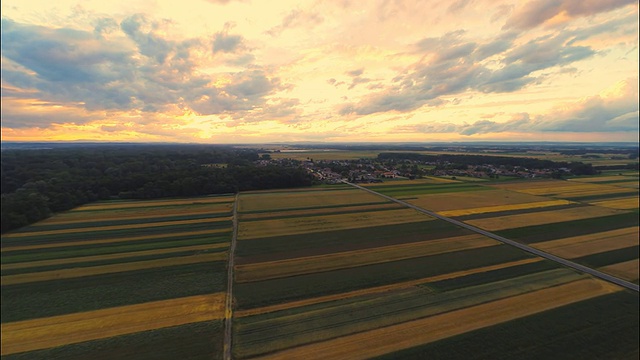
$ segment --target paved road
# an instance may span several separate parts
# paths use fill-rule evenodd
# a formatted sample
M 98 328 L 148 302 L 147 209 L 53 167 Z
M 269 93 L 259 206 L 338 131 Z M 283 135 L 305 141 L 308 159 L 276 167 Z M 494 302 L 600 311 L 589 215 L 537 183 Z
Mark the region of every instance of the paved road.
M 582 272 L 587 273 L 598 278 L 635 291 L 640 291 L 639 285 L 629 282 L 591 268 L 568 260 L 514 241 L 481 229 L 459 221 L 446 217 L 440 215 L 436 213 L 416 206 L 361 186 L 343 180 L 344 183 L 382 197 L 410 208 L 467 229 L 528 252 Z
M 233 294 L 232 289 L 233 283 L 234 255 L 236 244 L 238 229 L 238 217 L 237 215 L 238 199 L 239 194 L 236 194 L 234 201 L 232 218 L 233 228 L 232 236 L 228 256 L 228 276 L 226 297 L 225 310 L 225 316 L 224 321 L 225 325 L 224 334 L 224 342 L 223 359 L 228 360 L 232 359 L 231 351 L 232 347 L 232 337 L 233 299 Z

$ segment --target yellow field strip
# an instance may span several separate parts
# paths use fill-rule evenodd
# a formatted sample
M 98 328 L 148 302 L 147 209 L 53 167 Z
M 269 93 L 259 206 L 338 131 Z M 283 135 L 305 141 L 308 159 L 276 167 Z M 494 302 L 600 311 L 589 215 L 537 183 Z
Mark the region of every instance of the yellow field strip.
M 333 339 L 301 346 L 267 355 L 258 359 L 366 359 L 433 342 L 475 330 L 512 320 L 617 291 L 623 289 L 601 281 L 590 279 L 578 281 L 465 308 L 434 316 Z
M 500 189 L 490 189 L 492 190 L 468 191 L 456 193 L 418 195 L 416 199 L 407 200 L 412 204 L 438 212 L 495 206 L 503 206 L 515 204 L 533 203 L 554 200 L 545 197 L 526 194 L 508 190 Z
M 630 281 L 637 281 L 640 277 L 640 258 L 620 263 L 614 264 L 599 268 L 598 270 L 618 277 Z
M 368 227 L 373 225 L 378 226 L 435 220 L 436 219 L 412 209 L 405 208 L 396 210 L 388 210 L 377 212 L 357 212 L 353 213 L 276 219 L 255 221 L 240 223 L 238 235 L 238 240 L 252 239 L 276 236 L 294 235 L 332 230 L 338 230 Z
M 374 264 L 445 253 L 469 249 L 500 245 L 498 241 L 480 235 L 474 234 L 470 235 L 418 242 L 351 251 L 281 260 L 239 265 L 235 267 L 235 280 L 240 283 L 266 280 L 275 278 L 299 275 Z
M 191 264 L 204 262 L 226 260 L 227 256 L 227 252 L 218 252 L 220 253 L 205 254 L 152 260 L 87 267 L 64 269 L 31 273 L 1 276 L 0 280 L 2 286 L 33 282 L 55 280 L 73 278 L 105 274 L 139 270 L 170 266 Z
M 150 219 L 174 216 L 186 216 L 208 214 L 214 214 L 227 213 L 232 210 L 226 206 L 225 208 L 215 209 L 208 208 L 197 211 L 170 211 L 166 209 L 162 209 L 162 211 L 157 211 L 151 214 L 139 215 L 134 215 L 128 212 L 119 214 L 114 212 L 114 215 L 104 216 L 102 215 L 97 217 L 94 213 L 87 217 L 84 213 L 83 218 L 79 219 L 68 215 L 71 213 L 60 214 L 32 225 L 33 226 L 59 225 L 83 223 L 101 221 L 109 221 L 125 219 L 130 220 Z
M 639 227 L 629 227 L 626 228 L 592 234 L 585 235 L 531 244 L 532 247 L 545 251 L 564 258 L 570 259 L 602 252 L 629 247 L 639 244 Z
M 221 228 L 223 229 L 205 230 L 186 232 L 181 232 L 152 235 L 147 235 L 132 237 L 127 237 L 107 239 L 80 241 L 61 242 L 45 244 L 32 245 L 16 246 L 6 247 L 1 249 L 1 252 L 6 252 L 26 250 L 33 250 L 51 248 L 70 246 L 92 245 L 99 244 L 103 244 L 119 242 L 155 239 L 160 239 L 174 237 L 216 234 L 230 232 L 232 228 Z
M 5 355 L 54 347 L 145 331 L 198 322 L 221 319 L 224 312 L 225 293 L 208 294 L 111 308 L 51 317 L 2 324 L 1 355 Z
M 29 268 L 34 267 L 55 265 L 70 264 L 85 262 L 105 260 L 118 259 L 141 256 L 165 254 L 177 252 L 196 251 L 229 247 L 229 243 L 216 243 L 218 244 L 213 244 L 189 246 L 150 250 L 112 254 L 89 256 L 68 258 L 48 260 L 37 261 L 8 264 L 4 264 L 0 266 L 1 270 L 7 270 Z
M 340 300 L 365 295 L 380 293 L 407 288 L 430 282 L 445 280 L 504 268 L 532 263 L 542 261 L 542 258 L 530 258 L 527 259 L 472 269 L 418 279 L 365 289 L 338 294 L 324 296 L 308 299 L 244 310 L 234 311 L 235 316 L 244 317 L 305 306 L 326 302 Z
M 220 217 L 218 218 L 197 219 L 189 220 L 183 220 L 148 223 L 121 225 L 116 225 L 96 227 L 89 227 L 54 230 L 30 232 L 12 233 L 14 234 L 5 235 L 4 238 L 14 238 L 36 236 L 40 236 L 60 234 L 65 234 L 85 232 L 102 231 L 116 230 L 133 229 L 166 226 L 193 224 L 204 223 L 214 223 L 226 221 L 230 221 L 232 217 Z
M 516 204 L 496 206 L 481 207 L 475 208 L 454 210 L 438 212 L 438 214 L 446 217 L 459 216 L 496 212 L 529 209 L 540 208 L 572 204 L 574 202 L 566 200 L 552 200 L 548 201 L 545 201 L 529 203 Z
M 589 204 L 608 208 L 619 209 L 634 209 L 639 207 L 639 198 L 636 196 L 632 197 L 619 199 L 615 199 L 599 201 L 590 202 Z
M 73 211 L 103 210 L 112 209 L 118 209 L 142 207 L 163 206 L 178 205 L 201 204 L 211 204 L 233 202 L 234 197 L 230 196 L 231 197 L 205 198 L 184 199 L 176 200 L 167 200 L 153 201 L 149 200 L 145 201 L 143 200 L 136 202 L 121 202 L 109 204 L 90 204 L 78 207 L 72 210 Z
M 584 206 L 586 207 L 572 208 L 559 210 L 543 211 L 532 213 L 521 214 L 480 219 L 464 221 L 467 223 L 485 230 L 494 231 L 521 227 L 554 223 L 591 218 L 601 217 L 615 214 L 624 213 L 624 211 L 594 206 Z
M 619 183 L 611 184 L 610 185 L 623 188 L 638 189 L 640 186 L 640 182 L 636 180 L 636 181 L 623 182 Z
M 376 210 L 399 209 L 403 209 L 403 206 L 396 203 L 386 203 L 386 204 L 355 206 L 328 208 L 321 208 L 290 211 L 278 211 L 259 213 L 240 214 L 240 220 L 256 220 L 265 218 L 286 217 L 295 214 L 296 216 L 305 215 L 327 214 L 333 212 L 347 213 L 348 212 L 356 212 L 366 210 Z

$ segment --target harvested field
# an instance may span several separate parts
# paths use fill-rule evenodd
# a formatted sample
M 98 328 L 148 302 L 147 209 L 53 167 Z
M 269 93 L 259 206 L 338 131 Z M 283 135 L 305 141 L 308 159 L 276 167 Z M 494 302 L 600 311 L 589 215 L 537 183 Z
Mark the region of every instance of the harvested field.
M 344 213 L 366 211 L 370 211 L 396 209 L 404 209 L 405 207 L 396 203 L 384 203 L 380 204 L 372 204 L 353 206 L 323 207 L 314 209 L 294 210 L 281 211 L 263 212 L 241 214 L 239 217 L 240 221 L 250 221 L 264 219 L 310 216 L 319 215 L 328 215 L 334 213 Z
M 640 259 L 636 259 L 628 261 L 611 265 L 605 266 L 597 269 L 603 272 L 608 273 L 617 277 L 630 281 L 637 281 L 640 277 Z
M 431 282 L 435 282 L 474 274 L 478 274 L 495 270 L 500 269 L 538 262 L 542 260 L 541 258 L 531 258 L 522 260 L 507 262 L 497 265 L 488 266 L 446 274 L 428 277 L 415 280 L 400 282 L 394 284 L 381 286 L 333 295 L 323 296 L 297 301 L 244 310 L 237 311 L 233 314 L 238 317 L 243 317 L 301 307 L 310 305 L 368 295 L 404 289 Z
M 227 260 L 227 252 L 216 253 L 188 256 L 126 263 L 109 265 L 78 268 L 49 271 L 2 276 L 1 281 L 2 286 L 12 285 L 33 282 L 56 280 L 90 276 L 97 275 L 146 269 L 178 265 L 182 265 L 214 261 Z
M 498 241 L 479 235 L 469 235 L 465 236 L 390 246 L 307 257 L 302 257 L 285 260 L 238 265 L 235 269 L 235 281 L 240 282 L 249 282 L 332 270 L 419 257 L 474 248 L 497 245 Z
M 152 302 L 52 317 L 15 322 L 2 324 L 2 355 L 48 348 L 144 331 L 222 318 L 224 314 L 225 293 L 219 293 L 210 295 L 204 295 Z
M 551 211 L 543 211 L 539 212 L 515 215 L 465 221 L 469 224 L 486 230 L 493 231 L 509 229 L 527 226 L 531 226 L 563 222 L 582 219 L 602 217 L 610 215 L 615 215 L 623 211 L 593 206 L 587 207 L 573 208 Z
M 277 352 L 260 358 L 261 359 L 312 359 L 316 358 L 331 359 L 345 358 L 354 359 L 365 359 L 398 351 L 500 323 L 617 291 L 622 289 L 597 280 L 587 279 L 482 304 L 426 318 L 364 332 Z
M 640 187 L 640 185 L 639 181 L 635 180 L 637 181 L 623 182 L 622 182 L 614 184 L 615 186 L 620 187 L 626 188 L 637 189 Z
M 185 236 L 209 235 L 225 233 L 230 231 L 230 229 L 215 229 L 213 230 L 204 230 L 185 232 L 180 232 L 140 236 L 128 237 L 119 237 L 107 239 L 80 241 L 61 242 L 49 243 L 45 242 L 41 244 L 33 245 L 13 245 L 18 243 L 14 243 L 10 246 L 2 247 L 1 252 L 6 252 L 30 250 L 55 248 L 73 246 L 92 245 L 114 243 L 129 241 L 133 241 L 153 239 L 160 239 Z
M 635 209 L 639 207 L 639 199 L 636 195 L 636 197 L 631 197 L 619 199 L 606 200 L 589 202 L 589 204 L 608 208 L 617 209 Z
M 477 192 L 472 191 L 461 193 L 437 194 L 417 196 L 419 198 L 406 201 L 414 205 L 438 212 L 473 208 L 477 208 L 495 206 L 505 206 L 518 204 L 544 202 L 551 200 L 544 197 L 525 194 L 506 190 L 496 189 L 491 189 Z
M 381 197 L 359 190 L 355 189 L 353 190 L 327 190 L 321 191 L 315 190 L 292 192 L 274 192 L 243 194 L 239 196 L 238 211 L 241 213 L 267 211 L 273 211 L 289 209 L 298 209 L 335 206 L 345 205 L 350 206 L 360 203 L 369 204 L 381 203 Z
M 439 215 L 451 217 L 470 215 L 488 213 L 517 210 L 541 208 L 548 207 L 572 204 L 573 202 L 565 200 L 550 200 L 550 201 L 505 205 L 482 207 L 465 209 L 445 211 L 438 212 Z
M 77 228 L 77 227 L 59 230 L 40 231 L 11 233 L 3 237 L 9 239 L 13 238 L 30 237 L 50 235 L 69 234 L 87 232 L 104 231 L 130 229 L 135 229 L 155 227 L 162 227 L 178 225 L 195 224 L 210 223 L 227 222 L 231 220 L 231 217 L 222 217 L 218 218 L 210 218 L 190 220 L 169 221 L 156 223 L 151 223 L 107 226 L 84 228 Z
M 382 211 L 378 212 L 369 212 L 346 214 L 331 215 L 297 218 L 290 218 L 256 221 L 240 223 L 238 231 L 238 240 L 253 239 L 273 236 L 277 236 L 301 234 L 323 231 L 327 229 L 337 230 L 358 228 L 371 226 L 373 223 L 377 226 L 384 225 L 408 223 L 435 219 L 417 211 L 412 209 L 402 208 L 404 209 Z
M 134 257 L 150 255 L 165 254 L 178 252 L 195 251 L 221 248 L 225 248 L 229 246 L 229 243 L 218 243 L 216 244 L 208 244 L 204 245 L 188 246 L 176 248 L 160 249 L 141 251 L 120 253 L 103 255 L 89 256 L 57 259 L 7 264 L 3 264 L 0 266 L 1 270 L 19 269 L 34 267 L 54 265 L 69 264 L 94 261 L 116 259 L 120 259 Z
M 163 200 L 144 200 L 136 201 L 114 202 L 107 202 L 95 203 L 84 205 L 74 209 L 73 211 L 83 211 L 106 210 L 115 210 L 128 208 L 147 207 L 182 205 L 214 204 L 216 204 L 233 202 L 233 196 L 221 196 L 219 197 L 211 197 L 187 199 Z
M 627 181 L 633 180 L 633 177 L 629 176 L 617 175 L 614 175 L 610 176 L 602 176 L 594 177 L 578 178 L 574 178 L 567 180 L 569 181 L 580 182 L 590 183 L 594 183 L 614 181 L 622 181 L 629 180 Z
M 626 228 L 591 234 L 532 244 L 536 248 L 564 258 L 570 259 L 607 251 L 639 245 L 639 227 L 629 227 Z

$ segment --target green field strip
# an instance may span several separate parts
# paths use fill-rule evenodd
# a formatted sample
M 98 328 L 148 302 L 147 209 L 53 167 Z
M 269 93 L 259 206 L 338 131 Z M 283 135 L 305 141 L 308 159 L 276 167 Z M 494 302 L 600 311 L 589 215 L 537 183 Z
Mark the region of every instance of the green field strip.
M 427 283 L 419 286 L 424 286 L 437 291 L 449 291 L 472 286 L 476 286 L 492 282 L 495 282 L 512 278 L 549 270 L 561 268 L 561 266 L 551 261 L 545 261 L 536 262 L 508 267 L 475 274 L 468 275 L 434 282 Z
M 75 229 L 89 228 L 94 227 L 117 226 L 126 225 L 139 224 L 143 227 L 149 224 L 168 222 L 185 220 L 210 219 L 213 221 L 218 218 L 230 217 L 232 215 L 231 212 L 215 214 L 209 214 L 205 213 L 201 214 L 166 216 L 143 219 L 130 219 L 108 220 L 103 221 L 101 220 L 92 219 L 86 222 L 81 222 L 69 224 L 46 224 L 26 227 L 20 229 L 20 233 L 24 233 L 44 231 Z
M 228 247 L 192 250 L 180 248 L 169 249 L 173 251 L 158 254 L 140 255 L 135 255 L 140 252 L 125 253 L 126 257 L 122 257 L 105 259 L 98 259 L 82 261 L 77 261 L 64 263 L 39 266 L 33 266 L 11 269 L 2 269 L 1 276 L 50 271 L 67 269 L 119 264 L 123 264 L 131 262 L 154 260 L 205 254 L 221 252 L 225 252 Z M 98 258 L 102 256 L 92 256 L 88 258 Z M 86 258 L 76 258 L 73 260 L 82 260 Z M 27 265 L 34 263 L 20 263 Z
M 227 275 L 226 270 L 226 260 L 210 262 L 171 266 L 82 277 L 3 286 L 0 293 L 1 299 L 2 323 L 115 307 L 196 295 L 211 294 L 226 290 Z
M 229 242 L 231 237 L 231 232 L 219 234 L 208 234 L 193 236 L 170 237 L 159 240 L 154 238 L 143 240 L 131 241 L 111 242 L 106 245 L 102 244 L 74 245 L 61 247 L 14 251 L 3 253 L 1 258 L 3 264 L 11 264 L 15 263 L 47 260 L 109 254 L 126 253 L 133 251 L 139 251 L 159 249 L 177 248 L 185 246 L 189 246 Z
M 505 245 L 496 246 L 474 249 L 423 257 L 318 273 L 281 278 L 249 283 L 239 283 L 233 288 L 239 310 L 259 307 L 298 300 L 368 288 L 432 276 L 502 263 L 532 257 L 526 253 Z
M 272 261 L 305 256 L 318 255 L 383 246 L 445 238 L 472 234 L 473 233 L 443 221 L 430 221 L 400 224 L 311 233 L 300 235 L 292 235 L 245 240 L 239 240 L 236 251 L 236 264 L 242 264 L 252 262 Z
M 629 197 L 636 197 L 640 194 L 636 189 L 635 191 L 616 193 L 607 194 L 587 195 L 583 196 L 565 197 L 554 195 L 553 197 L 566 199 L 567 200 L 584 202 L 598 200 L 603 200 L 620 198 Z
M 294 215 L 296 211 L 307 210 L 314 210 L 318 209 L 322 210 L 327 209 L 336 209 L 348 207 L 377 205 L 394 204 L 386 199 L 385 201 L 381 201 L 361 203 L 355 203 L 334 205 L 320 206 L 312 206 L 292 208 L 285 208 L 283 209 L 279 208 L 275 210 L 271 209 L 264 210 L 244 211 L 239 211 L 239 215 L 248 214 L 268 213 L 275 212 L 290 212 Z
M 419 195 L 434 194 L 449 193 L 460 192 L 475 191 L 492 190 L 492 188 L 466 183 L 461 184 L 454 184 L 442 186 L 438 185 L 424 186 L 407 186 L 394 189 L 381 189 L 375 188 L 376 191 L 388 196 L 397 197 Z
M 572 261 L 592 267 L 600 267 L 628 261 L 638 259 L 640 246 L 632 246 L 628 247 L 599 253 L 598 253 L 572 259 Z
M 463 360 L 500 359 L 518 359 L 527 360 L 552 359 L 637 359 L 639 330 L 638 323 L 638 294 L 628 291 L 605 295 L 470 332 L 432 343 L 374 358 L 378 360 L 405 359 L 410 360 L 433 359 Z
M 82 206 L 82 210 L 76 209 L 71 211 L 84 212 L 88 212 L 108 210 L 112 211 L 115 210 L 136 209 L 157 208 L 161 207 L 178 206 L 211 205 L 216 205 L 233 203 L 234 199 L 234 196 L 230 196 L 224 201 L 211 201 L 214 197 L 200 198 L 194 198 L 193 201 L 183 198 L 171 200 L 168 200 L 164 203 L 158 200 L 139 200 L 138 203 L 134 201 L 126 201 L 120 202 L 116 201 L 98 202 L 92 203 L 89 205 Z M 184 202 L 181 204 L 175 202 L 177 202 Z M 95 206 L 95 210 L 91 208 Z
M 188 224 L 156 226 L 149 227 L 107 230 L 98 230 L 92 231 L 89 229 L 82 229 L 83 232 L 48 235 L 38 235 L 26 236 L 18 238 L 3 238 L 2 240 L 4 247 L 14 245 L 19 246 L 40 244 L 61 241 L 71 241 L 76 240 L 80 241 L 106 239 L 120 236 L 125 237 L 140 236 L 158 234 L 166 234 L 172 232 L 181 232 L 218 229 L 231 228 L 231 220 L 208 222 Z
M 547 224 L 531 226 L 495 231 L 495 234 L 514 240 L 528 244 L 570 237 L 595 233 L 635 226 L 639 225 L 638 211 L 631 211 L 631 212 L 595 218 L 576 220 Z
M 362 186 L 373 189 L 377 192 L 394 191 L 399 190 L 397 191 L 412 189 L 429 189 L 438 190 L 445 189 L 464 188 L 473 187 L 477 188 L 481 188 L 481 186 L 475 184 L 463 183 L 436 183 L 432 184 L 428 183 L 419 183 L 415 184 L 401 184 L 377 185 L 367 186 L 367 184 L 363 184 Z
M 339 211 L 329 211 L 319 212 L 311 214 L 301 214 L 294 211 L 289 214 L 285 215 L 279 215 L 275 216 L 258 218 L 254 219 L 243 219 L 241 215 L 240 221 L 245 222 L 268 220 L 270 220 L 310 217 L 332 215 L 360 213 L 376 212 L 394 210 L 404 209 L 404 207 L 398 204 L 390 203 L 386 202 L 380 205 L 394 205 L 387 208 L 372 208 L 356 209 Z M 315 207 L 312 209 L 319 209 L 321 208 Z M 341 208 L 344 206 L 339 206 L 337 208 Z M 358 204 L 355 206 L 359 206 L 362 204 Z M 289 212 L 289 209 L 286 210 Z
M 368 297 L 343 304 L 335 303 L 327 304 L 321 309 L 315 308 L 309 312 L 299 308 L 296 315 L 271 314 L 265 319 L 263 315 L 242 318 L 236 322 L 236 353 L 241 357 L 252 356 L 318 341 L 329 339 L 413 320 L 520 294 L 568 282 L 582 278 L 579 274 L 566 269 L 557 269 L 523 276 L 486 284 L 442 293 L 433 293 L 414 288 L 373 297 Z
M 477 214 L 468 215 L 460 216 L 452 216 L 450 217 L 460 221 L 474 220 L 497 217 L 515 215 L 533 213 L 544 211 L 550 211 L 592 206 L 591 205 L 579 203 L 573 203 L 571 204 L 543 207 L 515 210 L 500 211 L 492 212 L 488 212 Z
M 99 227 L 92 227 L 74 226 L 63 229 L 53 230 L 41 230 L 29 232 L 15 232 L 4 236 L 3 241 L 37 237 L 64 235 L 71 235 L 81 233 L 88 233 L 131 230 L 162 228 L 190 225 L 198 226 L 206 223 L 214 228 L 221 225 L 217 223 L 226 224 L 231 223 L 230 219 L 213 220 L 209 219 L 197 219 L 191 220 L 168 221 L 159 223 L 153 222 L 148 223 L 136 222 L 125 225 L 110 225 Z
M 90 341 L 47 349 L 2 356 L 7 360 L 48 359 L 84 360 L 88 358 L 95 360 L 126 359 L 147 360 L 201 359 L 222 359 L 223 337 L 223 320 L 214 320 L 183 325 Z

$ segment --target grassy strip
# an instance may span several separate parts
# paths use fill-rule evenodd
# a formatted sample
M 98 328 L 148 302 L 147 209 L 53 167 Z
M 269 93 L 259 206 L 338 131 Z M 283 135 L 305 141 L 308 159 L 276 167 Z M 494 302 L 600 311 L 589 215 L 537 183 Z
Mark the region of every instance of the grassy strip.
M 130 359 L 148 360 L 199 359 L 222 359 L 223 339 L 223 323 L 221 319 L 212 321 L 201 322 L 173 327 L 130 334 L 47 349 L 3 356 L 7 360 L 50 359 L 85 360 L 89 355 L 92 360 Z
M 234 289 L 238 309 L 246 309 L 325 295 L 333 294 L 426 277 L 527 258 L 528 254 L 506 245 L 495 246 L 461 251 L 411 259 L 390 262 L 304 275 L 268 280 L 257 282 L 237 284 Z
M 572 259 L 574 261 L 592 267 L 600 267 L 613 264 L 620 263 L 636 259 L 639 257 L 639 245 L 598 253 Z
M 427 183 L 417 184 L 399 184 L 379 185 L 375 185 L 369 186 L 378 192 L 395 191 L 403 191 L 409 189 L 419 189 L 442 190 L 460 188 L 464 188 L 473 187 L 480 188 L 480 186 L 472 184 L 462 183 L 441 183 L 437 184 Z M 367 184 L 363 186 L 368 187 Z
M 3 323 L 100 309 L 111 307 L 136 304 L 152 301 L 207 294 L 225 291 L 227 278 L 226 269 L 226 261 L 211 262 L 172 266 L 83 277 L 12 285 L 1 287 L 1 307 Z
M 453 216 L 453 218 L 461 221 L 474 220 L 506 216 L 523 214 L 534 213 L 542 211 L 551 211 L 590 206 L 588 204 L 576 203 L 563 205 L 552 206 L 541 208 L 532 208 L 526 209 L 514 210 L 491 212 L 476 214 L 460 216 Z
M 576 273 L 563 268 L 550 271 L 517 277 L 495 283 L 490 283 L 478 286 L 465 288 L 443 293 L 433 293 L 415 288 L 374 297 L 369 297 L 344 304 L 333 303 L 321 309 L 315 308 L 307 312 L 299 312 L 295 315 L 288 314 L 277 317 L 271 314 L 266 318 L 262 315 L 244 318 L 236 322 L 236 354 L 242 357 L 277 351 L 311 342 L 320 341 L 413 320 L 486 302 L 517 295 L 574 280 L 581 276 Z
M 498 231 L 494 232 L 504 237 L 530 244 L 539 242 L 552 240 L 613 230 L 627 227 L 638 226 L 639 222 L 637 210 L 632 212 L 619 214 L 608 216 L 555 223 L 523 227 Z
M 218 213 L 214 214 L 208 213 L 184 215 L 155 217 L 143 219 L 129 218 L 113 220 L 97 220 L 93 217 L 86 222 L 82 222 L 66 224 L 44 224 L 35 226 L 31 226 L 20 229 L 20 233 L 73 229 L 110 226 L 115 226 L 137 224 L 147 224 L 160 223 L 174 221 L 204 219 L 213 219 L 232 216 L 231 212 L 227 212 L 223 213 Z
M 18 246 L 43 244 L 60 241 L 79 241 L 105 239 L 117 237 L 128 237 L 140 235 L 166 234 L 170 232 L 179 232 L 220 229 L 225 228 L 231 228 L 231 220 L 224 220 L 226 221 L 207 222 L 189 224 L 169 225 L 137 228 L 106 230 L 99 230 L 93 231 L 89 228 L 77 233 L 70 233 L 26 236 L 18 238 L 3 238 L 2 241 L 5 246 L 10 244 Z
M 425 187 L 414 188 L 412 187 L 406 187 L 403 189 L 392 190 L 382 189 L 378 190 L 377 187 L 375 190 L 383 194 L 394 197 L 403 196 L 407 196 L 431 194 L 449 193 L 460 192 L 475 191 L 490 190 L 492 188 L 469 184 L 451 184 L 453 185 L 442 186 L 438 186 L 433 188 Z
M 393 203 L 389 201 L 377 201 L 375 202 L 371 202 L 351 204 L 344 204 L 321 206 L 312 206 L 293 208 L 286 208 L 274 210 L 272 209 L 261 210 L 245 211 L 239 211 L 240 214 L 257 214 L 261 213 L 282 212 L 290 212 L 293 216 L 297 212 L 303 210 L 311 210 L 334 209 L 338 209 L 348 207 L 359 206 L 382 205 L 389 204 Z M 335 212 L 328 212 L 329 214 Z
M 238 241 L 236 252 L 238 264 L 253 262 L 271 261 L 306 256 L 327 254 L 331 253 L 405 243 L 456 236 L 460 236 L 472 234 L 471 232 L 455 226 L 447 222 L 436 220 L 429 221 L 351 229 L 310 233 L 302 235 L 279 236 Z
M 368 208 L 358 209 L 353 206 L 349 206 L 349 210 L 339 211 L 322 211 L 311 213 L 301 213 L 299 209 L 298 212 L 291 212 L 287 210 L 287 215 L 266 216 L 258 218 L 249 219 L 241 218 L 242 222 L 269 220 L 296 218 L 315 216 L 337 215 L 346 214 L 352 214 L 356 211 L 358 214 L 370 212 L 376 212 L 393 210 L 404 209 L 401 205 L 397 204 L 393 204 L 383 203 L 382 205 L 391 205 L 387 208 Z M 326 209 L 316 207 L 315 209 Z M 344 206 L 336 207 L 337 208 L 341 208 Z M 358 204 L 359 208 L 362 204 Z
M 155 239 L 151 239 L 143 241 L 111 243 L 106 246 L 102 244 L 64 247 L 63 249 L 57 248 L 56 250 L 48 249 L 24 250 L 9 253 L 1 257 L 3 264 L 7 264 L 36 261 L 99 255 L 122 253 L 158 249 L 176 248 L 187 246 L 206 244 L 212 244 L 230 241 L 231 232 L 217 236 L 207 235 L 203 235 L 188 237 L 169 238 L 159 241 Z
M 15 269 L 7 269 L 1 271 L 1 276 L 49 271 L 76 268 L 80 268 L 98 266 L 117 264 L 123 264 L 132 262 L 165 259 L 176 257 L 180 257 L 196 255 L 223 252 L 227 251 L 227 247 L 223 247 L 219 248 L 198 250 L 180 251 L 181 248 L 176 248 L 174 252 L 158 254 L 136 256 L 132 256 L 101 260 L 97 260 L 81 262 L 65 263 L 52 265 L 31 267 Z
M 464 360 L 481 359 L 606 359 L 637 359 L 639 330 L 638 323 L 638 294 L 630 292 L 616 292 L 525 317 L 452 337 L 437 342 L 374 358 L 379 360 L 404 359 L 408 360 L 429 358 L 434 359 Z
M 580 201 L 584 202 L 596 200 L 600 200 L 612 198 L 617 198 L 633 196 L 637 197 L 639 193 L 636 189 L 635 191 L 616 193 L 605 194 L 589 195 L 581 196 L 567 197 L 563 197 L 558 195 L 553 197 L 560 197 L 568 200 L 575 201 Z
M 561 268 L 561 266 L 551 261 L 540 261 L 533 263 L 525 264 L 511 267 L 494 270 L 482 273 L 472 274 L 465 276 L 448 279 L 430 283 L 423 285 L 438 291 L 449 291 L 468 287 L 481 285 L 486 283 L 499 281 L 534 273 Z

